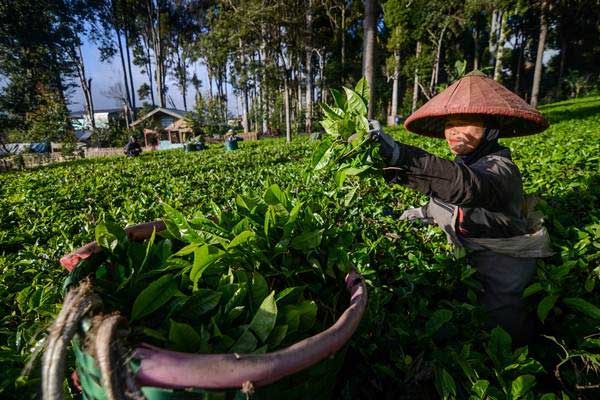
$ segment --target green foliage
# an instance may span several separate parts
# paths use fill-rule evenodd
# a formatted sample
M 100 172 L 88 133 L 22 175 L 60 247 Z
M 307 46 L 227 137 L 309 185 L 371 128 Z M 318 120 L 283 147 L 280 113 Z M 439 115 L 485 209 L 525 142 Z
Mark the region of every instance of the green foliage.
M 70 124 L 68 110 L 64 102 L 56 91 L 50 90 L 40 83 L 37 87 L 37 107 L 25 115 L 25 122 L 29 128 L 27 134 L 27 140 L 36 141 L 52 141 L 63 140 L 66 138 L 72 138 L 73 133 Z
M 369 139 L 368 135 L 369 127 L 367 116 L 367 106 L 369 99 L 369 89 L 366 79 L 362 78 L 353 90 L 344 86 L 344 93 L 334 89 L 330 90 L 335 103 L 330 106 L 322 102 L 321 107 L 325 118 L 320 122 L 326 133 L 326 137 L 316 148 L 312 156 L 312 166 L 315 171 L 321 171 L 326 174 L 334 174 L 334 179 L 338 188 L 342 188 L 347 177 L 360 175 L 368 171 L 377 172 L 376 167 L 382 165 L 377 150 L 377 144 Z M 351 191 L 347 194 L 353 196 L 352 190 L 356 190 L 356 185 L 348 187 Z
M 202 96 L 198 94 L 194 108 L 194 113 L 188 113 L 186 117 L 186 121 L 192 127 L 194 134 L 208 134 L 213 135 L 226 133 L 226 122 L 223 117 L 222 109 L 220 101 L 216 97 L 211 97 L 207 100 Z
M 95 229 L 96 240 L 106 254 L 92 275 L 94 283 L 104 300 L 107 311 L 119 311 L 128 318 L 133 328 L 131 339 L 135 343 L 141 341 L 172 348 L 220 352 L 227 351 L 246 353 L 269 351 L 327 327 L 317 317 L 329 322 L 339 313 L 336 299 L 342 296 L 345 290 L 339 269 L 330 270 L 326 276 L 318 266 L 327 263 L 328 250 L 342 250 L 324 235 L 323 221 L 310 204 L 300 202 L 276 184 L 271 184 L 261 197 L 237 196 L 234 209 L 226 210 L 213 207 L 212 212 L 218 214 L 218 220 L 196 212 L 190 220 L 169 205 L 163 204 L 165 231 L 151 236 L 145 243 L 130 242 L 123 230 L 112 223 L 99 223 Z M 72 275 L 82 278 L 80 271 L 89 270 L 91 262 L 83 261 Z M 328 307 L 319 312 L 316 300 Z M 329 246 L 319 247 L 329 241 Z
M 233 347 L 244 349 L 278 348 L 332 323 L 339 313 L 327 310 L 337 297 L 338 312 L 346 297 L 337 285 L 343 272 L 353 264 L 369 285 L 369 307 L 346 353 L 346 369 L 338 377 L 338 398 L 382 398 L 385 393 L 403 393 L 406 398 L 534 399 L 594 398 L 591 386 L 598 383 L 599 357 L 598 333 L 600 220 L 599 205 L 600 98 L 587 98 L 545 106 L 542 110 L 552 123 L 549 131 L 537 136 L 505 140 L 522 174 L 526 193 L 540 197 L 538 209 L 544 213 L 555 256 L 539 261 L 536 274 L 525 294 L 532 320 L 537 323 L 535 340 L 529 347 L 516 347 L 504 331 L 484 328 L 485 315 L 475 295 L 480 288 L 474 268 L 454 259 L 441 229 L 398 220 L 388 214 L 423 204 L 425 197 L 400 186 L 389 186 L 378 176 L 356 179 L 349 173 L 339 191 L 337 174 L 321 175 L 306 184 L 306 170 L 313 170 L 313 142 L 298 140 L 285 147 L 280 140 L 241 143 L 240 151 L 224 154 L 219 147 L 196 153 L 159 152 L 132 159 L 119 158 L 83 160 L 0 176 L 0 397 L 10 399 L 34 395 L 39 382 L 37 369 L 27 379 L 18 377 L 24 364 L 33 358 L 48 325 L 60 307 L 65 272 L 57 263 L 64 254 L 94 239 L 99 221 L 108 221 L 99 236 L 122 266 L 118 271 L 122 293 L 128 292 L 129 316 L 138 296 L 154 281 L 172 274 L 178 287 L 165 303 L 132 323 L 148 329 L 135 331 L 138 337 L 185 351 L 227 351 Z M 121 226 L 153 220 L 167 215 L 161 203 L 186 212 L 182 219 L 173 213 L 168 237 L 156 235 L 153 241 L 119 247 Z M 444 143 L 396 129 L 388 131 L 399 140 L 442 156 L 450 156 Z M 558 296 L 554 303 L 545 307 L 543 324 L 537 316 L 538 305 L 548 296 Z M 252 330 L 248 327 L 273 289 L 275 309 L 269 299 Z M 243 253 L 249 261 L 239 260 L 231 272 L 223 267 Z M 281 250 L 265 260 L 257 249 Z M 195 263 L 198 276 L 196 289 L 190 275 Z M 217 326 L 205 322 L 218 314 Z M 220 255 L 206 266 L 209 256 Z M 336 104 L 345 104 L 343 93 Z M 130 266 L 141 266 L 135 274 Z

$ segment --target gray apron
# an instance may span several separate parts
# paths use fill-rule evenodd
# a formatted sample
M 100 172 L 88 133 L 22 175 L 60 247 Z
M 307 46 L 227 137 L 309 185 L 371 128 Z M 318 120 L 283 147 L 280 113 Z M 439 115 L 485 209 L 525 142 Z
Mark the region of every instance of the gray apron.
M 531 334 L 531 321 L 527 316 L 521 296 L 524 289 L 531 280 L 535 271 L 536 258 L 545 257 L 552 255 L 548 233 L 542 225 L 541 213 L 532 213 L 528 214 L 528 224 L 532 233 L 508 238 L 467 238 L 459 236 L 455 230 L 458 214 L 458 207 L 441 201 L 432 197 L 430 201 L 425 207 L 424 214 L 431 218 L 446 234 L 449 242 L 454 245 L 456 257 L 466 256 L 469 264 L 476 268 L 477 272 L 476 276 L 483 286 L 480 301 L 490 316 L 490 326 L 499 325 L 509 332 L 516 342 L 527 342 Z

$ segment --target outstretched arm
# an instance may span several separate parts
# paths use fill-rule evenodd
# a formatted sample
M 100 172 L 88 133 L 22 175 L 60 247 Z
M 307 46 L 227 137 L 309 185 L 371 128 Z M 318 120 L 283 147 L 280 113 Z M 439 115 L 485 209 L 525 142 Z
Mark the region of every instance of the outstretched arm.
M 395 142 L 398 147 L 399 156 L 395 163 L 391 163 L 384 170 L 384 176 L 388 182 L 401 184 L 416 190 L 428 196 L 437 198 L 451 204 L 470 207 L 484 207 L 491 210 L 500 208 L 508 202 L 511 193 L 520 183 L 520 176 L 517 168 L 508 158 L 497 156 L 485 157 L 474 164 L 469 166 L 435 156 L 419 148 Z

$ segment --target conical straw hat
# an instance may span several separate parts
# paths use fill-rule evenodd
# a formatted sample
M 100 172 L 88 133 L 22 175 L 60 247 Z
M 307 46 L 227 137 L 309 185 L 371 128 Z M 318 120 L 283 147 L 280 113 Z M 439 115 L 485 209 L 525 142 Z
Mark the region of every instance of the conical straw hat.
M 447 117 L 451 115 L 476 115 L 483 116 L 487 121 L 500 129 L 500 136 L 505 137 L 523 136 L 541 132 L 548 127 L 548 123 L 542 115 L 517 95 L 479 71 L 475 70 L 462 78 L 434 97 L 406 119 L 404 126 L 410 131 L 421 135 L 444 138 L 444 125 Z

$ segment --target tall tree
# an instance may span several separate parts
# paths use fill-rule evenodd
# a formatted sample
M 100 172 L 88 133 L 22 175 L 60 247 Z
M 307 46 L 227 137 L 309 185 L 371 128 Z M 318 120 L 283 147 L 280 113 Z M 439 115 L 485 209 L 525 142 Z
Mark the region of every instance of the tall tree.
M 391 55 L 388 59 L 387 67 L 388 71 L 388 76 L 391 76 L 392 82 L 392 90 L 391 109 L 388 116 L 388 125 L 396 126 L 396 116 L 398 113 L 398 103 L 400 75 L 401 66 L 400 61 L 400 55 L 406 41 L 407 32 L 405 28 L 406 22 L 406 14 L 403 12 L 405 7 L 400 7 L 397 0 L 391 0 L 383 4 L 384 22 L 390 28 L 391 33 L 388 39 L 387 47 Z
M 94 112 L 94 108 L 92 90 L 92 78 L 87 78 L 83 56 L 81 50 L 81 46 L 78 46 L 77 49 L 69 49 L 71 58 L 76 67 L 77 74 L 84 97 L 85 105 L 85 111 L 89 119 L 91 127 L 94 129 L 96 128 Z
M 500 81 L 502 72 L 503 62 L 504 47 L 506 40 L 508 32 L 507 33 L 508 28 L 507 23 L 509 14 L 509 10 L 502 10 L 500 18 L 500 28 L 499 37 L 496 45 L 496 49 L 494 74 L 493 79 L 496 81 Z
M 534 74 L 531 95 L 531 99 L 530 103 L 533 107 L 537 107 L 542 73 L 542 63 L 548 29 L 547 12 L 548 4 L 548 0 L 541 0 L 540 9 L 540 31 L 539 35 Z
M 179 2 L 174 6 L 169 25 L 170 27 L 170 50 L 172 62 L 170 63 L 174 66 L 173 75 L 179 89 L 182 95 L 184 110 L 188 110 L 187 99 L 188 88 L 190 81 L 189 65 L 195 61 L 194 43 L 197 41 L 200 28 L 198 24 L 202 18 L 202 10 L 193 3 Z
M 363 57 L 362 70 L 369 86 L 369 91 L 368 118 L 372 120 L 373 116 L 375 97 L 375 84 L 374 79 L 375 67 L 375 49 L 376 27 L 375 22 L 377 11 L 377 7 L 376 0 L 363 0 L 364 7 L 363 40 Z
M 419 67 L 418 69 L 419 58 L 421 54 L 421 41 L 416 41 L 416 53 L 415 57 L 416 61 L 416 65 L 414 71 L 414 79 L 413 90 L 411 110 L 413 113 L 416 111 L 419 93 L 420 84 L 419 81 Z
M 305 67 L 306 77 L 306 100 L 305 129 L 307 133 L 312 132 L 312 114 L 313 92 L 313 77 L 312 62 L 313 50 L 312 46 L 313 12 L 312 8 L 313 4 L 313 0 L 308 0 L 306 7 L 306 24 L 305 45 L 306 63 Z
M 0 74 L 4 79 L 0 92 L 0 114 L 7 116 L 3 121 L 8 125 L 21 128 L 25 133 L 33 119 L 26 119 L 26 114 L 34 110 L 66 109 L 65 91 L 72 87 L 72 80 L 76 75 L 76 69 L 69 54 L 69 49 L 76 49 L 80 44 L 79 34 L 89 17 L 87 3 L 80 4 L 62 0 L 49 0 L 41 3 L 34 0 L 4 1 L 0 7 Z M 63 118 L 62 124 L 69 126 L 68 114 L 60 112 L 52 114 L 57 118 Z M 48 98 L 52 100 L 52 107 L 46 107 Z
M 166 95 L 167 89 L 166 85 L 167 67 L 167 52 L 166 37 L 167 27 L 168 11 L 163 0 L 145 0 L 146 12 L 145 14 L 147 35 L 154 54 L 155 66 L 154 70 L 158 101 L 160 107 L 166 107 Z

